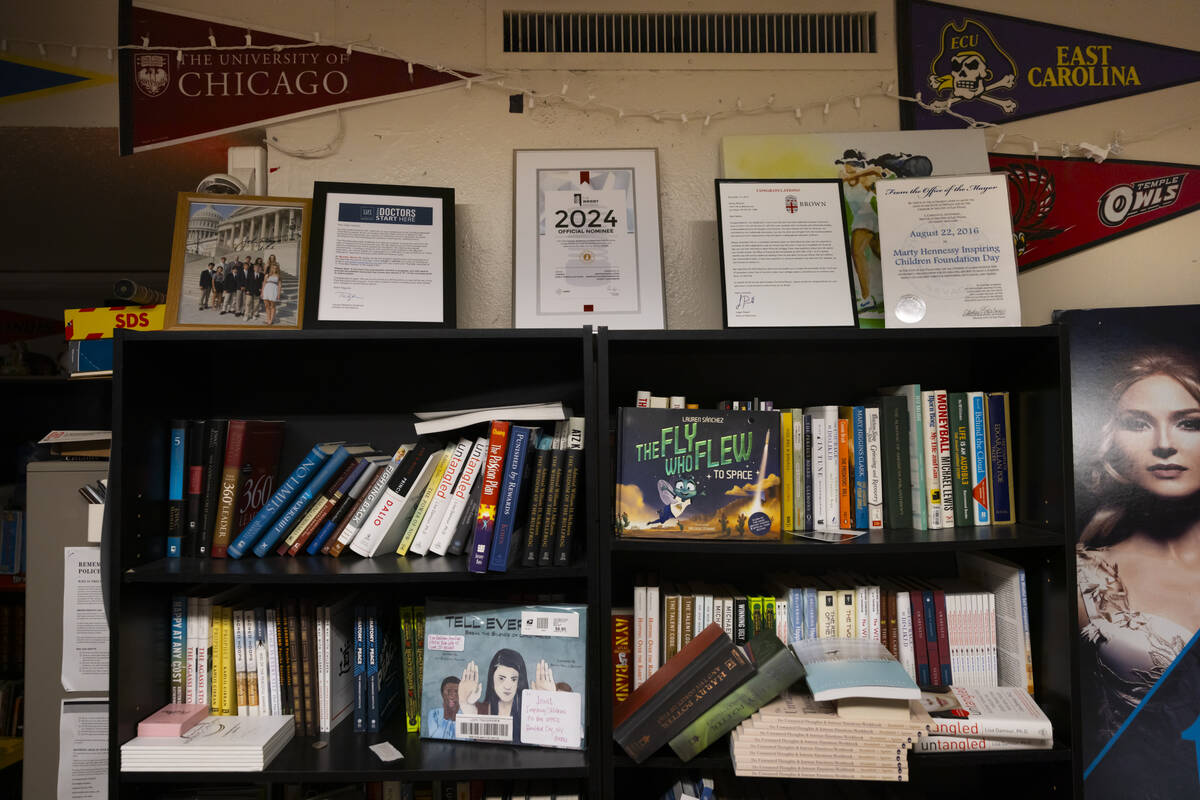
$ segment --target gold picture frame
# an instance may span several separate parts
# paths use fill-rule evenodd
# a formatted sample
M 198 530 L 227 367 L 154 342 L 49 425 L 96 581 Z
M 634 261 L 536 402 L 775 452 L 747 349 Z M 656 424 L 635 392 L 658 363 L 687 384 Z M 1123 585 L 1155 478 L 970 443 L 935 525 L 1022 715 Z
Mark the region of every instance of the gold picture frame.
M 309 235 L 313 201 L 303 198 L 288 198 L 180 192 L 177 201 L 164 327 L 170 329 L 233 330 L 300 330 L 303 324 Z M 228 277 L 237 276 L 225 291 Z M 273 281 L 267 277 L 274 272 L 280 279 Z

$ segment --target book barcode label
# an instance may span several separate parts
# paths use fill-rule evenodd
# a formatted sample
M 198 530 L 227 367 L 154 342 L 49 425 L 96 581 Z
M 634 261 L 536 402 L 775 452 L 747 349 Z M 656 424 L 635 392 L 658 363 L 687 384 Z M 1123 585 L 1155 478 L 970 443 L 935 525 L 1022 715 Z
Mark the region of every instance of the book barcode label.
M 461 739 L 472 739 L 496 741 L 513 741 L 513 717 L 503 716 L 466 715 L 460 712 L 455 719 L 455 737 Z
M 522 611 L 521 624 L 521 635 L 528 636 L 563 637 L 576 638 L 580 635 L 579 628 L 579 614 L 572 612 Z

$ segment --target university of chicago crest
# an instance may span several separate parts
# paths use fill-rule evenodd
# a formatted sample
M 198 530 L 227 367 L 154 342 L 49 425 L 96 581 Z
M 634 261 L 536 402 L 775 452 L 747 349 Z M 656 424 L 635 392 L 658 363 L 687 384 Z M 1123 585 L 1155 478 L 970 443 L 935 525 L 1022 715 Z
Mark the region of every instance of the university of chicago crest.
M 167 89 L 170 81 L 168 56 L 160 53 L 143 53 L 135 55 L 134 66 L 135 82 L 140 91 L 147 96 L 154 97 L 162 95 Z

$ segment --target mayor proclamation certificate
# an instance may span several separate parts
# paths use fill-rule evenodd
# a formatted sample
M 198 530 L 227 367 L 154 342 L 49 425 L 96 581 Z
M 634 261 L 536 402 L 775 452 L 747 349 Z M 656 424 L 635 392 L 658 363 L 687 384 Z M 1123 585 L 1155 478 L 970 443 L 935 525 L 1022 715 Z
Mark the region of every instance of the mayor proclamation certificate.
M 1020 326 L 1021 319 L 1006 174 L 994 174 L 893 180 L 876 184 L 887 327 L 960 327 Z
M 725 321 L 727 327 L 785 326 L 855 326 L 856 322 L 841 184 L 838 179 L 788 180 L 716 180 Z

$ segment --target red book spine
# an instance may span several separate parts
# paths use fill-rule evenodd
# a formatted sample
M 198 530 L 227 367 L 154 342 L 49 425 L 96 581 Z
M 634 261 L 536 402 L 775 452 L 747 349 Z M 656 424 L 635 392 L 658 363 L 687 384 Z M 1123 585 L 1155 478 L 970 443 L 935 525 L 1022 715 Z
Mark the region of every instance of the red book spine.
M 936 630 L 936 634 L 942 683 L 947 686 L 953 685 L 948 636 L 948 623 L 945 593 L 943 590 L 935 590 L 933 594 L 934 598 Z
M 227 558 L 227 550 L 234 536 L 233 528 L 235 511 L 239 492 L 240 475 L 247 424 L 245 420 L 229 420 L 219 499 L 217 518 L 214 530 L 211 555 L 215 558 Z
M 926 638 L 922 592 L 918 590 L 909 590 L 909 594 L 911 614 L 913 647 L 917 676 L 917 683 L 922 686 L 932 685 Z
M 611 618 L 611 640 L 613 679 L 613 705 L 614 711 L 627 700 L 632 689 L 632 668 L 633 646 L 632 640 L 633 614 L 614 611 Z

